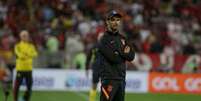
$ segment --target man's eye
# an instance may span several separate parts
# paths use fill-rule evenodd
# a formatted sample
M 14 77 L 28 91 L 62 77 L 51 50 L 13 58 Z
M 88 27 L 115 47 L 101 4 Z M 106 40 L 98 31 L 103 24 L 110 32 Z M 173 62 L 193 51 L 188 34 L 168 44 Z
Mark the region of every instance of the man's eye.
M 111 19 L 111 21 L 116 21 L 113 19 Z
M 116 19 L 116 21 L 120 21 L 120 19 Z

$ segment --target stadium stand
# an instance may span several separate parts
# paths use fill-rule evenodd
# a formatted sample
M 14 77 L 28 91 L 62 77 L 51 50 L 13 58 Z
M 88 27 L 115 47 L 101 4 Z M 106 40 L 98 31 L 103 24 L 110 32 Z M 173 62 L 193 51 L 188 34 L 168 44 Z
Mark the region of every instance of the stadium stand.
M 79 58 L 78 54 L 85 54 L 95 41 L 98 34 L 104 31 L 104 16 L 109 9 L 117 9 L 123 13 L 124 17 L 122 27 L 122 31 L 129 39 L 129 40 L 133 45 L 139 57 L 138 61 L 130 64 L 128 70 L 153 71 L 178 72 L 200 72 L 201 62 L 200 58 L 201 50 L 201 30 L 200 26 L 201 22 L 201 0 L 0 0 L 0 56 L 4 58 L 5 62 L 10 65 L 14 64 L 13 46 L 18 40 L 19 31 L 23 29 L 27 29 L 31 32 L 32 39 L 40 54 L 34 65 L 39 68 L 68 68 L 75 69 L 79 64 L 75 64 L 84 62 L 73 62 L 74 58 Z M 146 61 L 146 57 L 152 58 L 152 66 L 142 66 L 141 60 L 149 65 Z M 188 62 L 189 65 L 184 65 L 190 56 L 194 62 Z M 183 62 L 175 65 L 175 64 L 179 58 Z M 84 55 L 81 56 L 81 61 L 85 61 Z M 165 59 L 160 55 L 164 54 Z M 186 66 L 189 69 L 182 69 Z M 161 62 L 157 62 L 159 57 Z M 173 60 L 175 63 L 171 64 Z

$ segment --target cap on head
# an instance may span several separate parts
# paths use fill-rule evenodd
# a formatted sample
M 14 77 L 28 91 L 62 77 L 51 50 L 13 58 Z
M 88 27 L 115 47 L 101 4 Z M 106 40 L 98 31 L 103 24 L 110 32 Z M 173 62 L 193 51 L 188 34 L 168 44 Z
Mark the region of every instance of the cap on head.
M 117 17 L 121 18 L 122 16 L 120 13 L 114 10 L 110 11 L 106 17 L 107 20 L 113 17 Z

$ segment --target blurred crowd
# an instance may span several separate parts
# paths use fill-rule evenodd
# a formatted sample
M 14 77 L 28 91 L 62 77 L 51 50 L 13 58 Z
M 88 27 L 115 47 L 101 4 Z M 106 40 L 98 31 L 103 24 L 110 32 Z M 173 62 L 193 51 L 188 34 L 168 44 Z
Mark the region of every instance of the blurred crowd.
M 125 34 L 126 36 L 133 45 L 137 53 L 158 54 L 166 52 L 171 55 L 178 54 L 187 55 L 196 54 L 201 55 L 201 12 L 201 0 L 0 0 L 0 56 L 5 63 L 12 66 L 14 63 L 14 58 L 13 49 L 14 45 L 19 39 L 18 35 L 21 30 L 26 29 L 31 33 L 32 42 L 35 44 L 40 54 L 35 63 L 36 67 L 61 68 L 76 68 L 81 69 L 85 68 L 86 54 L 97 40 L 97 36 L 105 31 L 104 22 L 104 18 L 108 10 L 115 9 L 122 13 L 123 17 L 123 21 L 121 29 L 121 33 Z

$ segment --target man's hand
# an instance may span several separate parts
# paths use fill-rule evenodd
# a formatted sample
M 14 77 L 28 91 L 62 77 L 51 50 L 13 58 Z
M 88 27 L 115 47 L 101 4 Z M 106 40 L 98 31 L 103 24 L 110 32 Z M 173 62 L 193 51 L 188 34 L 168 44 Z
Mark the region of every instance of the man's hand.
M 127 45 L 124 49 L 124 53 L 129 53 L 130 51 L 130 47 Z

